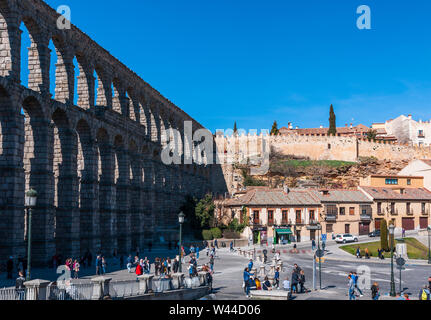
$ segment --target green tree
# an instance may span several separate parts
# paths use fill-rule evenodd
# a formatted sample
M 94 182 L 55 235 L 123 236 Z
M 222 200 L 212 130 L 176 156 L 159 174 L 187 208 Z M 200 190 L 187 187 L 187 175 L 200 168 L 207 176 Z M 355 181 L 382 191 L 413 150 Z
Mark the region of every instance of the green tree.
M 328 135 L 332 135 L 335 136 L 336 134 L 336 118 L 333 106 L 331 103 L 330 109 L 329 126 Z
M 367 138 L 370 140 L 376 140 L 377 135 L 377 131 L 373 129 L 370 129 L 367 133 Z
M 213 226 L 214 220 L 214 214 L 215 206 L 213 202 L 212 196 L 211 194 L 207 194 L 206 196 L 197 203 L 195 210 L 195 215 L 197 219 L 199 222 L 199 227 L 202 228 L 209 228 Z
M 279 135 L 279 131 L 278 126 L 276 121 L 275 120 L 272 126 L 272 128 L 270 134 L 270 135 L 275 136 L 275 135 Z
M 381 249 L 383 249 L 385 251 L 389 251 L 388 240 L 388 232 L 387 221 L 384 219 L 382 219 L 380 224 L 381 242 Z

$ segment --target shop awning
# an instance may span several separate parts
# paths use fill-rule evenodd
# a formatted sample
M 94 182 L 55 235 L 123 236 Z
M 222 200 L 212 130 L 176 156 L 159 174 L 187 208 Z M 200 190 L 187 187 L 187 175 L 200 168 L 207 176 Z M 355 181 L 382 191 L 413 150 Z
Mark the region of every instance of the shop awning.
M 282 235 L 286 235 L 293 234 L 290 228 L 286 228 L 288 229 L 276 229 L 274 230 L 278 233 L 276 234 Z

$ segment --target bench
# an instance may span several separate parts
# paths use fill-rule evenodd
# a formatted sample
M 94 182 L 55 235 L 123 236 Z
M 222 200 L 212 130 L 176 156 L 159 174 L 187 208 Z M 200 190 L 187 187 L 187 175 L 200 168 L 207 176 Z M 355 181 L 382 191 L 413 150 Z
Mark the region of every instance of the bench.
M 251 299 L 264 300 L 288 300 L 288 291 L 280 290 L 273 290 L 269 291 L 263 290 L 252 290 L 251 289 L 250 294 Z

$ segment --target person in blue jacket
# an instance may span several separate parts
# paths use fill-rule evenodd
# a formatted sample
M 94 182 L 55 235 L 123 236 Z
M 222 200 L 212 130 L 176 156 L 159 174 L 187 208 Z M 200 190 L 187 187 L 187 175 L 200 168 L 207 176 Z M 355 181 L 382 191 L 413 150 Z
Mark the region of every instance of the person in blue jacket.
M 247 297 L 249 297 L 250 289 L 250 276 L 254 275 L 253 274 L 249 272 L 249 270 L 247 266 L 244 270 L 243 276 L 244 284 L 244 290 L 246 294 Z
M 253 267 L 253 261 L 251 258 L 248 264 L 248 268 L 250 272 L 251 271 Z

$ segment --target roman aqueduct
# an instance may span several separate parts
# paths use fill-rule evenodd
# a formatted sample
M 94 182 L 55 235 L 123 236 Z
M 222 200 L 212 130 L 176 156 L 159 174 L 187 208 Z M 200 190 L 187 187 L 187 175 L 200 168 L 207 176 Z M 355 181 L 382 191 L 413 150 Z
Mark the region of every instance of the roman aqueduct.
M 165 165 L 159 156 L 172 137 L 169 130 L 174 128 L 183 133 L 184 121 L 191 121 L 193 131 L 203 128 L 200 124 L 164 97 L 84 33 L 74 26 L 70 29 L 61 30 L 57 28 L 58 13 L 41 0 L 0 0 L 0 202 L 0 262 L 11 256 L 17 257 L 26 255 L 26 211 L 24 207 L 24 193 L 32 186 L 38 193 L 37 206 L 33 212 L 33 260 L 38 264 L 44 264 L 57 252 L 65 256 L 77 256 L 89 250 L 94 254 L 100 251 L 109 256 L 115 248 L 121 254 L 129 253 L 151 240 L 158 241 L 161 234 L 167 239 L 176 239 L 177 215 L 186 195 L 202 196 L 207 191 L 215 191 L 214 184 L 223 192 L 222 179 L 213 184 L 218 167 L 201 163 Z M 23 85 L 21 79 L 22 23 L 28 30 L 32 44 L 28 49 L 28 85 Z M 55 45 L 55 94 L 50 93 L 51 56 L 50 41 Z M 79 74 L 75 73 L 73 62 L 75 57 L 79 66 Z

